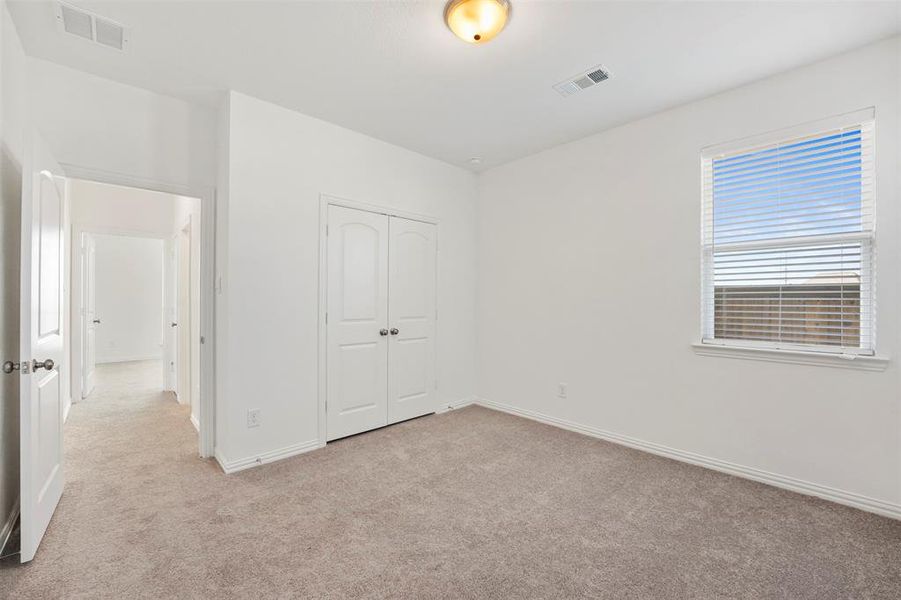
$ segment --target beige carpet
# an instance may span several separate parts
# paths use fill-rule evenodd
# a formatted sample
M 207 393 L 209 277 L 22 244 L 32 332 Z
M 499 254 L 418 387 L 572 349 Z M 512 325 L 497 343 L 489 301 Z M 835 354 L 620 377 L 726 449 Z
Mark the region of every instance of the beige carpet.
M 66 431 L 68 484 L 35 562 L 25 566 L 5 565 L 0 572 L 0 596 L 10 598 L 722 598 L 901 598 L 901 523 L 837 505 L 660 458 L 476 406 L 412 421 L 331 444 L 326 449 L 226 477 L 213 462 L 196 459 L 196 437 L 185 409 L 147 382 L 157 376 L 155 363 L 103 367 L 96 395 L 74 407 Z

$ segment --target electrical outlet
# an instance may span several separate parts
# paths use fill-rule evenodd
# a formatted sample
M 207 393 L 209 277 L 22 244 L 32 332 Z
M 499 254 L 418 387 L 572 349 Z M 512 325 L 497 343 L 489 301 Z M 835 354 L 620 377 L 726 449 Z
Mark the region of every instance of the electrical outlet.
M 567 383 L 560 382 L 559 384 L 558 382 L 558 390 L 557 394 L 559 398 L 563 399 L 567 398 Z
M 248 409 L 247 414 L 247 427 L 250 428 L 259 427 L 261 422 L 261 413 L 260 409 Z

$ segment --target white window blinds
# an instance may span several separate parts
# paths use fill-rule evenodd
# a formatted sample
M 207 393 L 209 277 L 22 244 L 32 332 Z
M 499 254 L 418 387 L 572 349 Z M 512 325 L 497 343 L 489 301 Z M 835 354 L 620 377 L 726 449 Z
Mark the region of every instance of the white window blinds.
M 873 110 L 792 130 L 776 136 L 706 149 L 702 156 L 703 203 L 702 218 L 703 339 L 705 343 L 870 354 L 874 352 L 874 251 Z

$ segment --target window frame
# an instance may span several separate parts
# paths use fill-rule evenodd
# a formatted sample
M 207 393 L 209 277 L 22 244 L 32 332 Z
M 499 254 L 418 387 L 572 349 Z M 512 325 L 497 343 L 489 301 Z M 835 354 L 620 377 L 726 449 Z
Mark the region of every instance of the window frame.
M 704 147 L 700 152 L 701 206 L 700 224 L 701 270 L 700 343 L 693 345 L 698 354 L 715 355 L 732 350 L 743 351 L 747 358 L 753 358 L 761 353 L 777 355 L 779 362 L 784 362 L 786 356 L 807 357 L 821 355 L 828 359 L 876 358 L 877 343 L 876 330 L 876 214 L 870 228 L 865 231 L 847 233 L 812 235 L 747 242 L 716 244 L 713 223 L 713 190 L 705 178 L 713 175 L 712 160 L 726 156 L 735 155 L 809 136 L 826 135 L 832 130 L 859 126 L 869 128 L 870 141 L 873 145 L 873 157 L 864 168 L 870 171 L 862 173 L 862 179 L 868 177 L 872 180 L 871 205 L 875 211 L 876 202 L 875 143 L 876 137 L 875 108 L 869 108 L 733 141 Z M 770 248 L 778 250 L 839 242 L 861 243 L 861 277 L 860 298 L 869 297 L 865 306 L 862 301 L 858 308 L 863 315 L 866 307 L 868 343 L 858 347 L 735 338 L 717 338 L 714 331 L 715 309 L 715 282 L 714 257 L 716 249 Z M 861 331 L 862 338 L 865 330 L 862 324 Z

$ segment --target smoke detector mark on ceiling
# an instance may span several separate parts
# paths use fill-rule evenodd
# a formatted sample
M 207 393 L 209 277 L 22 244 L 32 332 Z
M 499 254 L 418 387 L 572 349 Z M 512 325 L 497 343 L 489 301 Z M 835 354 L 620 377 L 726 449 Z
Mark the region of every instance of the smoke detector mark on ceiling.
M 127 30 L 119 23 L 99 16 L 89 11 L 61 2 L 57 6 L 56 14 L 57 26 L 62 31 L 93 42 L 121 51 L 127 46 L 128 40 Z
M 592 87 L 610 78 L 610 71 L 602 65 L 598 65 L 582 73 L 555 85 L 553 87 L 558 93 L 565 97 L 569 96 L 581 91 Z

